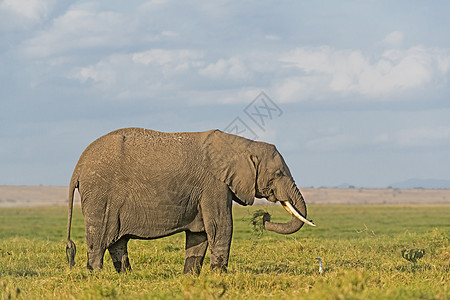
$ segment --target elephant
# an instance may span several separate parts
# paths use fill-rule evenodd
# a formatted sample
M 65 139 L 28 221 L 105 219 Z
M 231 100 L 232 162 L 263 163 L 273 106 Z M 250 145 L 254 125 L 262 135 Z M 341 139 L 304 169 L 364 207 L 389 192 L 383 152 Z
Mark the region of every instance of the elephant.
M 200 274 L 207 247 L 210 246 L 210 263 L 213 270 L 227 270 L 233 228 L 232 213 L 233 201 L 245 206 L 253 204 L 255 198 L 264 198 L 271 202 L 279 201 L 293 217 L 286 223 L 271 223 L 269 215 L 264 216 L 264 229 L 282 234 L 290 234 L 299 230 L 305 223 L 316 226 L 306 218 L 307 212 L 305 201 L 284 160 L 274 145 L 245 138 L 217 130 L 200 132 L 166 133 L 140 128 L 126 128 L 113 131 L 97 139 L 88 146 L 79 158 L 70 181 L 66 257 L 71 268 L 75 263 L 76 247 L 70 236 L 74 194 L 76 188 L 80 192 L 88 259 L 87 266 L 89 270 L 102 269 L 104 253 L 108 249 L 117 273 L 131 271 L 128 255 L 127 244 L 130 239 L 156 239 L 185 231 L 185 260 L 183 273 Z

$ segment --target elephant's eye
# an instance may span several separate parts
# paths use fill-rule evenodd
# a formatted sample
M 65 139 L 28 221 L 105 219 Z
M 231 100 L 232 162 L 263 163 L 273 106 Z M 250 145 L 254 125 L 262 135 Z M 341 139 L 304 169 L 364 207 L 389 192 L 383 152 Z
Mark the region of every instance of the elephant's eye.
M 277 178 L 283 176 L 283 172 L 281 170 L 277 170 L 275 173 L 275 177 Z

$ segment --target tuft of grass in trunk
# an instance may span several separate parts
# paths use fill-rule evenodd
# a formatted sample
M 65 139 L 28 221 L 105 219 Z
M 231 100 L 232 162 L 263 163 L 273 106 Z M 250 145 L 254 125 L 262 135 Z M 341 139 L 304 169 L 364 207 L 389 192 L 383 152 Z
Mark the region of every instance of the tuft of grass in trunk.
M 264 220 L 263 220 L 265 216 L 268 216 L 268 219 L 270 219 L 270 215 L 266 210 L 260 209 L 253 212 L 250 222 L 251 225 L 253 225 L 253 231 L 252 233 L 258 238 L 260 238 L 263 234 L 265 230 L 264 227 Z
M 406 260 L 411 262 L 414 264 L 416 264 L 417 260 L 421 259 L 424 255 L 425 254 L 425 250 L 423 249 L 405 249 L 401 251 L 402 257 Z

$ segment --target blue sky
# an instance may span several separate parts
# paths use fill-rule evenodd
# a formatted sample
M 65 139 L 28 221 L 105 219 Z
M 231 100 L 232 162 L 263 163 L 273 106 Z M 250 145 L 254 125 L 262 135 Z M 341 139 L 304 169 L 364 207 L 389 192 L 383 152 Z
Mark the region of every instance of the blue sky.
M 97 137 L 120 127 L 141 127 L 168 132 L 209 130 L 215 128 L 225 130 L 237 117 L 255 133 L 258 140 L 274 143 L 285 158 L 299 186 L 334 186 L 345 182 L 364 187 L 381 187 L 411 178 L 434 178 L 450 180 L 450 86 L 450 40 L 448 36 L 450 5 L 449 1 L 380 1 L 376 0 L 306 1 L 112 1 L 2 0 L 0 4 L 0 104 L 0 184 L 49 185 L 67 185 L 76 162 L 84 148 Z M 260 128 L 245 112 L 262 90 L 280 110 Z

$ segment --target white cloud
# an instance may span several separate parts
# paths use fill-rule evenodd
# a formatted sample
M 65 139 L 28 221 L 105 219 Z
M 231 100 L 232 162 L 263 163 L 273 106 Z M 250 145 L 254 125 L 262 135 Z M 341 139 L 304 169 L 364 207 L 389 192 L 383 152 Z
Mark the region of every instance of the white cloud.
M 184 96 L 188 98 L 188 103 L 196 106 L 200 105 L 221 104 L 247 104 L 251 101 L 260 93 L 261 93 L 261 89 L 254 88 L 250 87 L 246 88 L 242 88 L 238 87 L 239 88 L 216 89 L 210 90 L 206 90 L 194 89 L 190 91 L 182 93 Z M 232 122 L 231 118 L 229 121 Z
M 20 15 L 26 18 L 33 20 L 37 20 L 47 13 L 48 8 L 49 4 L 49 1 L 27 0 L 5 0 L 0 3 L 0 10 L 9 11 L 17 15 Z
M 239 58 L 235 57 L 230 57 L 232 58 L 226 59 L 221 58 L 214 63 L 209 64 L 204 68 L 199 71 L 200 75 L 214 79 L 220 79 L 220 78 L 236 80 L 247 79 L 251 77 L 251 73 L 245 65 Z
M 169 50 L 165 49 L 152 49 L 147 51 L 125 54 L 117 54 L 106 57 L 96 63 L 82 67 L 73 68 L 66 76 L 70 79 L 74 79 L 101 92 L 108 99 L 127 100 L 149 98 L 169 98 L 173 99 L 181 93 L 184 100 L 193 105 L 202 105 L 214 103 L 226 104 L 241 103 L 247 103 L 260 93 L 261 89 L 253 87 L 228 86 L 222 90 L 219 86 L 225 81 L 236 81 L 250 74 L 237 58 L 221 59 L 214 63 L 207 64 L 203 52 L 190 49 Z M 218 87 L 212 89 L 203 89 L 206 76 Z
M 12 28 L 16 27 L 25 29 L 33 25 L 42 21 L 48 17 L 50 13 L 56 2 L 56 0 L 3 0 L 0 4 L 0 28 Z
M 148 12 L 153 11 L 162 7 L 170 2 L 170 0 L 151 0 L 146 2 L 139 7 L 139 10 L 142 11 Z
M 306 149 L 314 152 L 357 151 L 363 149 L 370 149 L 370 151 L 379 150 L 399 150 L 403 151 L 408 149 L 429 148 L 437 148 L 448 147 L 450 144 L 450 127 L 446 126 L 437 126 L 435 127 L 420 127 L 399 129 L 398 128 L 388 132 L 379 132 L 373 135 L 368 132 L 362 132 L 354 131 L 350 128 L 345 129 L 346 133 L 342 128 L 335 132 L 321 132 L 317 130 L 306 139 L 305 145 Z
M 134 63 L 146 65 L 154 65 L 159 66 L 164 77 L 169 77 L 184 73 L 189 70 L 203 66 L 204 62 L 202 60 L 204 54 L 200 51 L 185 49 L 172 50 L 164 49 L 152 49 L 147 51 L 132 54 L 132 60 Z
M 385 134 L 385 142 L 390 145 L 403 148 L 428 147 L 437 147 L 445 145 L 449 145 L 450 141 L 450 127 L 443 126 L 431 128 L 429 127 L 413 128 L 405 129 L 389 134 Z
M 116 54 L 104 58 L 94 64 L 82 67 L 74 68 L 67 74 L 67 78 L 76 80 L 100 94 L 102 98 L 108 101 L 126 101 L 140 99 L 157 96 L 167 85 L 160 68 L 149 68 L 144 65 L 133 62 L 132 54 Z
M 359 139 L 361 143 L 364 143 L 368 146 L 383 149 L 390 149 L 399 150 L 423 148 L 434 148 L 436 149 L 450 146 L 450 127 L 446 126 L 438 125 L 436 126 L 427 126 L 404 128 L 393 129 L 392 131 L 376 133 L 373 137 L 368 136 L 360 137 Z
M 403 42 L 404 36 L 402 32 L 398 31 L 394 31 L 389 34 L 384 38 L 383 43 L 388 46 L 392 46 L 396 47 L 400 46 Z
M 296 101 L 292 99 L 303 93 L 307 95 L 313 95 L 319 97 L 329 93 L 333 93 L 339 96 L 360 95 L 367 97 L 380 97 L 392 95 L 424 86 L 432 82 L 445 81 L 450 68 L 450 49 L 427 48 L 420 46 L 410 48 L 406 50 L 388 50 L 378 57 L 368 56 L 357 50 L 339 50 L 325 46 L 323 47 L 306 47 L 293 50 L 281 56 L 280 60 L 285 68 L 298 69 L 300 74 L 294 77 L 286 78 L 282 85 L 293 86 L 295 81 L 298 87 L 295 93 L 283 101 Z M 312 90 L 311 81 L 316 88 Z
M 130 100 L 154 96 L 169 89 L 173 95 L 179 92 L 186 83 L 186 79 L 188 75 L 196 72 L 203 64 L 201 59 L 203 56 L 202 52 L 186 49 L 173 50 L 157 49 L 153 49 L 147 51 L 124 54 L 115 54 L 104 58 L 94 64 L 82 67 L 73 68 L 67 76 L 68 78 L 77 80 L 82 83 L 92 85 L 103 93 L 109 98 L 122 99 Z
M 145 64 L 143 65 L 154 64 L 160 65 L 175 64 L 182 64 L 183 62 L 187 63 L 189 62 L 200 63 L 198 60 L 202 58 L 203 54 L 201 52 L 187 49 L 174 50 L 158 49 L 152 49 L 147 51 L 136 53 L 132 55 L 132 60 L 136 63 Z
M 94 49 L 110 55 L 125 47 L 136 47 L 145 44 L 176 40 L 180 38 L 180 34 L 176 31 L 167 29 L 161 26 L 154 26 L 149 29 L 148 26 L 153 24 L 148 22 L 150 12 L 145 16 L 141 10 L 134 12 L 113 11 L 103 8 L 100 3 L 82 3 L 71 6 L 61 15 L 53 19 L 49 27 L 35 33 L 34 36 L 22 42 L 19 48 L 21 54 L 28 58 L 47 58 L 55 56 L 68 56 L 79 55 L 80 51 L 88 49 Z
M 122 84 L 124 90 L 128 90 L 128 78 L 121 79 L 125 74 L 134 73 L 134 78 L 142 84 L 131 84 L 137 89 L 147 90 L 147 83 L 150 78 L 161 86 L 179 87 L 181 93 L 185 87 L 191 90 L 202 89 L 205 78 L 214 84 L 214 89 L 218 94 L 221 89 L 230 90 L 221 97 L 217 97 L 216 101 L 225 103 L 236 102 L 237 90 L 254 90 L 258 85 L 258 78 L 274 74 L 268 82 L 271 95 L 279 102 L 295 102 L 308 100 L 341 99 L 350 96 L 358 96 L 362 99 L 389 99 L 393 96 L 432 84 L 445 83 L 450 67 L 450 50 L 416 47 L 404 50 L 398 49 L 387 50 L 376 58 L 365 55 L 360 51 L 337 50 L 330 47 L 304 48 L 296 49 L 281 55 L 278 63 L 281 68 L 274 64 L 267 66 L 267 57 L 277 57 L 274 53 L 250 57 L 238 56 L 213 60 L 202 51 L 191 49 L 152 49 L 140 52 L 118 55 L 114 54 L 102 59 L 98 63 L 80 68 L 71 73 L 71 77 L 85 83 L 91 80 L 95 83 L 109 86 L 114 85 L 117 90 Z
M 71 7 L 65 14 L 53 20 L 52 25 L 47 31 L 41 31 L 34 37 L 26 41 L 22 45 L 22 53 L 29 57 L 47 57 L 77 50 L 98 47 L 116 47 L 125 44 L 128 40 L 128 35 L 130 28 L 130 24 L 122 14 L 110 11 L 100 11 L 96 4 L 89 3 L 87 4 L 82 4 Z
M 281 102 L 298 102 L 310 99 L 320 99 L 324 95 L 318 95 L 318 91 L 325 90 L 324 82 L 322 76 L 316 76 L 313 75 L 309 76 L 296 76 L 285 78 L 274 84 L 271 90 L 273 94 L 274 99 Z
M 126 65 L 129 64 L 129 59 L 124 55 L 114 55 L 101 60 L 96 64 L 83 67 L 79 68 L 75 68 L 68 77 L 74 79 L 76 79 L 83 83 L 85 83 L 91 80 L 95 83 L 110 87 L 116 85 L 117 81 L 117 75 L 119 75 L 121 71 L 123 71 Z

